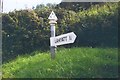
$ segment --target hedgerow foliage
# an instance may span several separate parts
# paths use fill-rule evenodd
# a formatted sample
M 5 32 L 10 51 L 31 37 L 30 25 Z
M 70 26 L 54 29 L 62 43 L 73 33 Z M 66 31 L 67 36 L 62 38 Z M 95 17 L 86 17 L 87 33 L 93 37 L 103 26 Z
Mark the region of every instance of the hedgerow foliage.
M 60 6 L 55 7 L 55 5 L 46 5 L 48 6 L 40 5 L 36 6 L 36 8 L 31 10 L 22 10 L 16 11 L 16 10 L 12 12 L 6 13 L 3 14 L 2 18 L 3 30 L 2 28 L 3 42 L 3 61 L 21 54 L 29 53 L 35 50 L 48 50 L 49 48 L 50 28 L 49 24 L 47 23 L 49 22 L 48 17 L 52 10 L 55 12 L 58 18 L 58 22 L 56 26 L 56 35 L 58 35 L 69 32 L 74 31 L 77 36 L 77 38 L 74 44 L 65 46 L 65 47 L 74 46 L 82 46 L 101 47 L 106 47 L 104 46 L 113 47 L 117 47 L 117 40 L 118 20 L 118 7 L 117 3 L 107 3 L 103 5 L 95 5 L 88 8 L 86 9 L 88 10 L 83 10 L 79 11 L 69 10 L 59 7 Z

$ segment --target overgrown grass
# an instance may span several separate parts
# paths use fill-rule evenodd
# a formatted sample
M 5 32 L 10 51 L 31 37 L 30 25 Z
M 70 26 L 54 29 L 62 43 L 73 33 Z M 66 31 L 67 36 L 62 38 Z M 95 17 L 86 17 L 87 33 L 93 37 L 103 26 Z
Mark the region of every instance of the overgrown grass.
M 2 69 L 0 64 L 0 80 L 1 80 L 2 76 Z
M 75 77 L 82 78 L 109 78 L 118 77 L 117 73 L 118 65 L 117 61 L 118 59 L 118 52 L 117 48 L 103 48 L 105 49 L 99 48 L 73 48 L 69 49 L 61 48 L 63 49 L 59 48 L 61 49 L 57 50 L 56 58 L 53 61 L 50 57 L 50 56 L 49 52 L 43 53 L 39 53 L 38 51 L 34 52 L 37 53 L 33 56 L 21 57 L 23 56 L 18 57 L 17 59 L 5 64 L 3 64 L 3 78 L 64 78 L 62 77 L 69 78 L 77 78 Z

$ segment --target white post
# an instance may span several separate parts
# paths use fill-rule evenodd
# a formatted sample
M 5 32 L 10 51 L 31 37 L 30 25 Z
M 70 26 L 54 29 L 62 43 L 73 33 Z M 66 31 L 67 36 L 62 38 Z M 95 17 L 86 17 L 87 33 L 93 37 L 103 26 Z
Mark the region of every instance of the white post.
M 51 58 L 54 59 L 55 57 L 55 48 L 57 47 L 53 46 L 50 46 Z M 50 24 L 51 26 L 51 37 L 55 37 L 55 24 Z
M 51 27 L 51 37 L 55 37 L 55 25 L 57 22 L 56 23 L 57 19 L 57 18 L 54 12 L 52 11 L 48 19 L 51 21 L 49 23 Z M 51 58 L 54 59 L 55 58 L 55 54 L 56 46 L 54 45 L 55 46 L 50 46 Z

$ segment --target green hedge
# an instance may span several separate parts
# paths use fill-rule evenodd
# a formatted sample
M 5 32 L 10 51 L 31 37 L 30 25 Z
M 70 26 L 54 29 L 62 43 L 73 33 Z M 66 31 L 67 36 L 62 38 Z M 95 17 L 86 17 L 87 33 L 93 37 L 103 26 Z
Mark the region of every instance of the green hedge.
M 77 37 L 77 38 L 74 44 L 66 45 L 65 46 L 65 47 L 80 46 L 100 47 L 117 47 L 118 34 L 117 30 L 118 32 L 118 4 L 116 3 L 106 3 L 106 4 L 102 6 L 96 5 L 87 10 L 76 12 L 71 10 L 67 10 L 63 8 L 56 8 L 52 9 L 47 7 L 41 9 L 27 10 L 23 10 L 10 12 L 7 14 L 4 13 L 3 16 L 2 25 L 3 23 L 3 31 L 2 29 L 3 35 L 3 61 L 9 60 L 9 59 L 17 56 L 22 54 L 29 53 L 33 51 L 38 50 L 45 51 L 49 49 L 49 43 L 50 31 L 50 27 L 48 23 L 48 17 L 51 11 L 54 10 L 58 18 L 58 23 L 56 26 L 56 35 L 61 35 L 59 34 L 67 33 L 72 31 L 76 33 Z

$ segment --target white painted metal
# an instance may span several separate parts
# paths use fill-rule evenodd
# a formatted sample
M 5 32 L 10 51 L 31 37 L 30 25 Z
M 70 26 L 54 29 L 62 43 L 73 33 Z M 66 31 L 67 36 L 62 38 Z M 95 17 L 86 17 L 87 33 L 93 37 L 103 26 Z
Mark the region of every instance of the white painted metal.
M 52 11 L 49 17 L 47 18 L 51 21 L 49 21 L 51 28 L 51 37 L 55 37 L 55 25 L 57 22 L 56 23 L 57 19 L 57 18 L 54 12 Z M 55 54 L 56 46 L 50 46 L 51 58 L 54 59 L 55 58 Z
M 50 20 L 57 21 L 58 19 L 53 11 L 52 11 L 49 17 L 47 18 Z
M 69 32 L 71 33 L 64 34 L 59 36 L 53 37 L 50 38 L 50 44 L 51 46 L 55 46 L 67 44 L 74 43 L 74 42 L 76 38 L 76 36 L 74 32 Z

